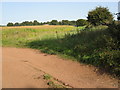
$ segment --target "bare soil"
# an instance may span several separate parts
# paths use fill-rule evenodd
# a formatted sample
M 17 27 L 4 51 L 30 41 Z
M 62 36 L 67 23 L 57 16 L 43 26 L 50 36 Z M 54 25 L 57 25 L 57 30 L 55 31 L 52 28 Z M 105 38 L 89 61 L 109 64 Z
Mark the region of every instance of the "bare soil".
M 43 75 L 46 73 L 50 75 L 59 82 L 62 83 L 67 86 L 74 88 L 117 88 L 118 86 L 118 80 L 114 78 L 111 78 L 111 76 L 106 74 L 101 74 L 95 71 L 96 68 L 95 67 L 82 64 L 79 63 L 74 61 L 62 59 L 55 55 L 49 55 L 42 53 L 37 50 L 24 48 L 17 48 L 3 47 L 2 50 L 2 87 L 5 88 L 48 88 L 51 86 L 47 85 L 47 81 L 43 78 Z

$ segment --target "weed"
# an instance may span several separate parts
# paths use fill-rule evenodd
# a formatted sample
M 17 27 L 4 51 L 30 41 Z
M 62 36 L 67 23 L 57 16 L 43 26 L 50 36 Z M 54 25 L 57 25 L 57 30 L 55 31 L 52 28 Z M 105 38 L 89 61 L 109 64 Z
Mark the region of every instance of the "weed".
M 44 74 L 43 77 L 44 75 L 44 79 L 48 80 L 52 78 L 52 76 L 48 74 Z
M 65 86 L 58 84 L 54 83 L 53 81 L 49 81 L 47 84 L 53 88 L 65 88 Z

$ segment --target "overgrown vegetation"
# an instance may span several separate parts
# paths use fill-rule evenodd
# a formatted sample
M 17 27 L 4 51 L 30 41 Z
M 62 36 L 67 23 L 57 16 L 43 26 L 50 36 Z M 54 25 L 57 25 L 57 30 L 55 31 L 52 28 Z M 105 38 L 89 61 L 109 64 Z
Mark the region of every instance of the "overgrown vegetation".
M 120 77 L 120 35 L 120 26 L 119 22 L 113 22 L 113 17 L 112 15 L 107 8 L 101 7 L 97 7 L 96 9 L 89 12 L 88 15 L 88 22 L 85 20 L 79 19 L 81 20 L 77 20 L 77 26 L 81 26 L 83 27 L 63 26 L 42 26 L 38 28 L 8 28 L 4 27 L 3 30 L 3 41 L 3 46 L 8 46 L 23 47 L 27 47 L 41 50 L 42 52 L 50 54 L 60 54 L 71 57 L 75 58 L 78 61 L 87 64 L 91 64 L 95 66 L 105 70 L 107 72 L 117 76 Z M 66 20 L 59 22 L 56 20 L 52 20 L 50 25 L 67 25 L 68 21 Z M 75 23 L 74 20 L 72 23 L 76 24 Z
M 119 33 L 118 35 L 119 30 L 115 31 L 113 35 L 112 33 L 113 33 L 111 29 L 115 29 L 116 27 L 115 26 L 111 28 L 111 25 L 110 27 L 104 26 L 99 26 L 97 27 L 91 28 L 87 30 L 85 29 L 80 31 L 76 34 L 66 34 L 64 38 L 58 39 L 54 39 L 36 40 L 34 41 L 29 43 L 28 45 L 31 49 L 32 48 L 40 49 L 42 52 L 50 54 L 62 54 L 70 56 L 76 58 L 77 61 L 88 64 L 91 64 L 95 66 L 100 68 L 104 68 L 107 72 L 114 74 L 116 74 L 118 77 L 120 74 L 120 64 L 119 60 L 120 58 L 119 41 L 120 39 L 118 39 L 119 37 Z
M 61 83 L 54 78 L 50 75 L 48 74 L 44 74 L 43 76 L 46 81 L 47 79 L 47 84 L 52 88 L 66 88 L 65 84 L 64 86 L 63 83 Z
M 100 68 L 104 68 L 107 72 L 114 74 L 118 76 L 120 75 L 120 61 L 119 63 L 120 55 L 120 36 L 119 38 L 120 30 L 119 32 L 120 25 L 113 24 L 108 27 L 109 26 L 98 26 L 90 28 L 80 27 L 76 32 L 76 28 L 67 26 L 68 27 L 52 27 L 46 28 L 49 26 L 44 26 L 40 28 L 35 29 L 19 28 L 7 29 L 9 28 L 4 28 L 3 31 L 2 35 L 3 39 L 3 46 L 8 46 L 23 47 L 27 47 L 41 50 L 42 52 L 50 54 L 62 54 L 62 55 L 75 58 L 77 61 L 88 64 L 91 64 L 95 66 Z
M 33 41 L 38 40 L 53 39 L 57 39 L 58 37 L 60 38 L 64 37 L 65 33 L 76 33 L 75 28 L 76 30 L 76 27 L 70 26 L 29 26 L 25 27 L 3 27 L 2 30 L 2 42 L 3 46 L 7 46 L 18 47 L 25 47 L 26 44 Z

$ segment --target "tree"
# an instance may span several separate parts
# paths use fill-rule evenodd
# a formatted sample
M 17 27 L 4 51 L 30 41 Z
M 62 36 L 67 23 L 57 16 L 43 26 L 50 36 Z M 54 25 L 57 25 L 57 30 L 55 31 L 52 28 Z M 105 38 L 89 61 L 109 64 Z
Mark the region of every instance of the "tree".
M 120 20 L 120 12 L 118 13 L 117 14 L 117 19 Z
M 60 24 L 58 25 L 62 25 L 62 21 L 57 22 Z
M 34 20 L 33 23 L 33 25 L 40 25 L 40 23 L 36 20 Z
M 76 21 L 71 21 L 69 22 L 70 24 L 68 25 L 72 25 L 75 26 L 76 25 Z
M 21 25 L 17 22 L 13 25 L 15 26 L 19 26 Z
M 13 26 L 14 24 L 10 22 L 10 23 L 7 24 L 7 26 Z
M 52 20 L 50 23 L 50 25 L 58 25 L 60 23 L 56 20 Z
M 96 26 L 99 25 L 107 25 L 111 23 L 112 23 L 113 19 L 113 15 L 112 15 L 110 11 L 109 13 L 109 9 L 104 7 L 98 6 L 100 7 L 95 7 L 97 8 L 91 11 L 89 11 L 88 16 L 87 18 L 90 23 Z
M 79 19 L 76 21 L 76 25 L 79 26 L 83 26 L 87 25 L 88 21 L 87 23 L 87 20 L 83 19 Z
M 29 22 L 28 22 L 31 27 L 33 24 L 33 22 L 31 21 Z
M 21 23 L 21 26 L 29 26 L 29 21 L 25 21 Z
M 67 20 L 62 20 L 62 25 L 69 25 L 69 21 Z
M 51 22 L 47 21 L 46 24 L 49 24 Z

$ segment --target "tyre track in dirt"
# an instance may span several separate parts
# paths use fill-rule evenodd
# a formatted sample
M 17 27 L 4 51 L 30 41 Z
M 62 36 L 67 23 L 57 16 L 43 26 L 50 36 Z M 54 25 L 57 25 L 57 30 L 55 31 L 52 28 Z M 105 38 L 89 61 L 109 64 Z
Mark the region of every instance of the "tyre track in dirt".
M 45 83 L 47 83 L 42 77 L 43 74 L 45 73 L 49 74 L 55 79 L 59 82 L 67 86 L 75 88 L 117 88 L 118 86 L 118 82 L 116 79 L 112 78 L 108 75 L 105 74 L 101 75 L 95 72 L 95 68 L 91 66 L 81 64 L 77 62 L 69 60 L 64 60 L 60 58 L 55 55 L 49 55 L 42 53 L 41 53 L 37 50 L 30 49 L 26 48 L 17 48 L 3 47 L 2 50 L 2 55 L 3 59 L 2 66 L 3 83 L 3 87 L 14 88 L 32 88 L 30 87 L 37 88 L 46 88 L 50 87 Z M 39 79 L 33 79 L 37 77 L 38 77 L 41 76 L 41 78 Z

